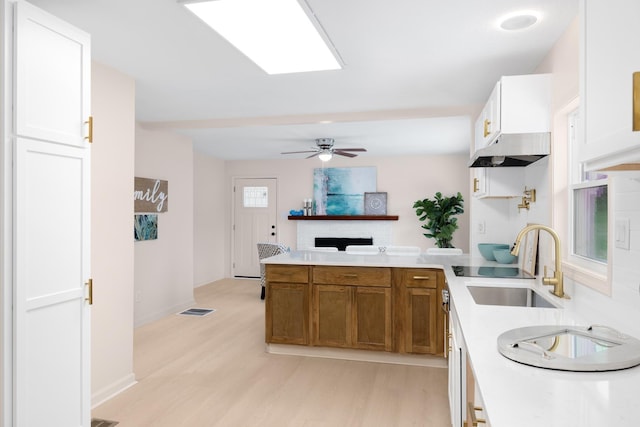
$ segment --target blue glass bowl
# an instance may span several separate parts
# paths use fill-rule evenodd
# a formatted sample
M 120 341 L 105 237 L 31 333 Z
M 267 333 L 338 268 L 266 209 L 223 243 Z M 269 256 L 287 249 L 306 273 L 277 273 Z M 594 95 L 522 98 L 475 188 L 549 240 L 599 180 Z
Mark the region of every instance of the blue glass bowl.
M 498 249 L 493 251 L 494 255 L 495 258 L 498 263 L 505 264 L 510 264 L 517 260 L 517 256 L 515 256 L 510 253 L 510 249 Z
M 494 254 L 494 250 L 501 249 L 509 249 L 509 244 L 482 243 L 478 243 L 478 248 L 482 256 L 487 260 L 492 261 L 496 261 Z

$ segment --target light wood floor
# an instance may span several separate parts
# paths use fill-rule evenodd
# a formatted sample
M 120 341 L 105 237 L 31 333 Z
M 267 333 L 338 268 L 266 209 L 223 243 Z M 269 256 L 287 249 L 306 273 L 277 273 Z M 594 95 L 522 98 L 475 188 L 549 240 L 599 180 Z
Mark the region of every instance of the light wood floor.
M 93 410 L 93 417 L 119 421 L 118 427 L 205 426 L 305 426 L 426 426 L 441 427 L 450 426 L 448 407 L 446 369 L 266 354 L 264 340 L 264 303 L 259 298 L 259 283 L 254 280 L 226 279 L 195 289 L 196 307 L 215 308 L 216 312 L 201 318 L 173 315 L 136 329 L 134 347 L 134 370 L 139 383 Z

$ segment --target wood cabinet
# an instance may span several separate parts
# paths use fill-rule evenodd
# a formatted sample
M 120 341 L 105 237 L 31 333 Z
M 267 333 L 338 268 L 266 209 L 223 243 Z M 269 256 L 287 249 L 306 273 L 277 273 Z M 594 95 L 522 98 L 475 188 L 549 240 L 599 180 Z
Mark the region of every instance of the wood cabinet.
M 434 269 L 397 269 L 395 272 L 397 285 L 397 310 L 399 314 L 396 318 L 396 334 L 398 350 L 403 353 L 432 354 L 443 354 L 444 348 L 442 337 L 444 329 L 444 314 L 440 307 L 442 306 L 442 291 L 444 284 L 443 271 Z
M 640 89 L 634 95 L 633 88 L 633 74 L 640 71 L 640 57 L 637 53 L 637 42 L 640 37 L 640 27 L 637 23 L 640 12 L 640 2 L 624 0 L 600 1 L 589 1 L 581 0 L 581 45 L 583 46 L 581 60 L 581 131 L 585 134 L 581 138 L 580 157 L 585 163 L 586 170 L 594 170 L 640 162 L 640 129 L 634 131 L 633 126 L 634 115 L 640 120 Z M 638 107 L 634 113 L 634 97 Z
M 312 309 L 312 344 L 317 345 L 388 351 L 392 351 L 391 316 L 391 269 L 372 267 L 365 268 L 349 267 L 319 266 L 313 267 L 312 282 L 313 295 L 311 303 Z
M 443 336 L 445 327 L 444 314 L 441 309 L 444 283 L 444 273 L 438 269 L 370 267 L 275 265 L 267 264 L 266 268 L 267 290 L 266 301 L 266 342 L 271 343 L 295 344 L 422 354 L 444 354 Z
M 286 344 L 309 344 L 309 292 L 309 282 L 310 266 L 267 265 L 265 275 L 268 284 L 265 303 L 265 329 L 267 342 Z

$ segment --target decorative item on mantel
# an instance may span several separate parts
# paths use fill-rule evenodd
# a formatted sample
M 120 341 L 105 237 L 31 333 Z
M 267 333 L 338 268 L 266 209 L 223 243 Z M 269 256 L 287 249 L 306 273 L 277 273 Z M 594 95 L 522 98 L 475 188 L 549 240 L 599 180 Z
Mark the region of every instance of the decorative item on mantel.
M 464 213 L 463 204 L 463 197 L 459 191 L 456 196 L 447 197 L 443 197 L 441 192 L 436 192 L 434 200 L 429 199 L 419 200 L 415 202 L 413 206 L 420 221 L 428 220 L 427 224 L 420 226 L 430 233 L 424 233 L 424 237 L 436 239 L 437 248 L 453 248 L 451 242 L 453 234 L 458 227 L 457 220 L 454 216 Z
M 364 193 L 376 191 L 376 167 L 353 167 L 351 168 L 314 168 L 314 187 L 315 215 L 364 215 Z
M 387 215 L 387 192 L 364 192 L 364 215 Z

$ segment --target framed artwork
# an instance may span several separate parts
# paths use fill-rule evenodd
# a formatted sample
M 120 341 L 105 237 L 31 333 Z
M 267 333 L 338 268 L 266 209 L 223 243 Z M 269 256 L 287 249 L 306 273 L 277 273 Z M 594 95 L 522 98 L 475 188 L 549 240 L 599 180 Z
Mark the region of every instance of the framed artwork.
M 364 192 L 364 215 L 387 215 L 387 192 Z
M 158 228 L 157 224 L 158 214 L 142 214 L 140 215 L 134 215 L 134 237 L 135 241 L 154 240 L 158 238 Z
M 316 205 L 316 215 L 364 215 L 364 193 L 376 191 L 376 167 L 356 167 L 354 168 L 314 168 L 314 197 Z
M 164 180 L 135 177 L 134 184 L 134 212 L 137 213 L 156 212 L 160 213 L 168 211 L 168 181 Z

